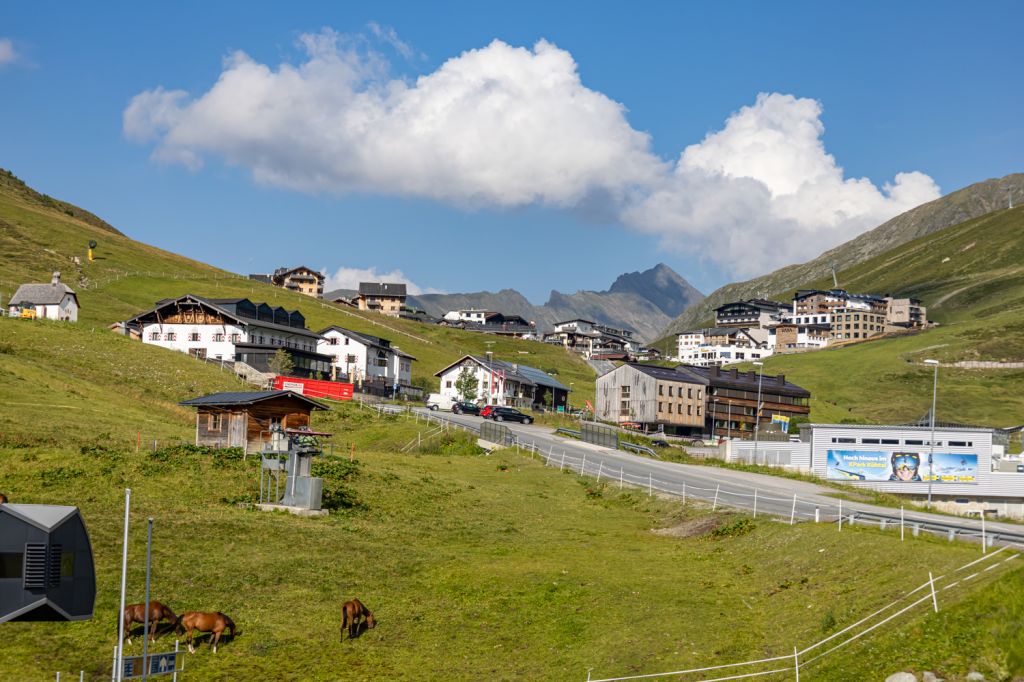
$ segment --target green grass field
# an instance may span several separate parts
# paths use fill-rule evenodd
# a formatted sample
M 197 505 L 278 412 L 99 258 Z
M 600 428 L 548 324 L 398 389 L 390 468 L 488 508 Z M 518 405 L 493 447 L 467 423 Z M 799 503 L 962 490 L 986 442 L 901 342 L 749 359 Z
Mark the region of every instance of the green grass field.
M 0 174 L 0 265 L 0 302 L 8 300 L 22 282 L 48 282 L 54 269 L 62 272 L 62 280 L 76 290 L 81 305 L 79 326 L 104 331 L 108 325 L 152 308 L 156 301 L 189 293 L 211 297 L 244 297 L 302 311 L 314 332 L 332 324 L 386 338 L 418 359 L 413 366 L 413 377 L 426 377 L 435 391 L 439 383 L 433 374 L 466 354 L 482 355 L 489 350 L 498 358 L 556 372 L 556 378 L 567 386 L 573 382 L 572 402 L 581 406 L 585 398 L 593 400 L 595 377 L 593 370 L 577 356 L 553 345 L 488 335 L 399 320 L 316 301 L 305 296 L 246 279 L 202 263 L 143 244 L 84 219 L 79 208 L 64 209 L 42 199 L 6 175 Z M 85 256 L 89 239 L 97 240 L 96 260 L 90 263 Z M 75 256 L 82 262 L 78 266 L 72 260 Z

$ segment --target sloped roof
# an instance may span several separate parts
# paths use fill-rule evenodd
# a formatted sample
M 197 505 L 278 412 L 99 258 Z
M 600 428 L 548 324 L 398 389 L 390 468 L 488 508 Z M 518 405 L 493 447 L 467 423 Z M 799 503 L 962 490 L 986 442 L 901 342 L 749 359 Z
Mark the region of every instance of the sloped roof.
M 555 379 L 542 370 L 525 365 L 498 360 L 488 360 L 479 356 L 467 355 L 436 373 L 435 376 L 439 376 L 451 368 L 461 364 L 468 358 L 490 371 L 504 373 L 506 380 L 511 380 L 530 385 L 538 385 L 565 391 L 570 389 Z
M 138 314 L 126 320 L 125 323 L 140 322 L 141 318 L 155 313 L 162 308 L 173 303 L 192 301 L 210 307 L 222 315 L 242 325 L 260 327 L 282 331 L 286 331 L 294 334 L 319 338 L 319 335 L 305 327 L 278 324 L 272 321 L 262 320 L 241 315 L 226 309 L 224 306 L 238 303 L 250 299 L 240 298 L 212 299 L 190 294 L 187 294 L 177 298 L 162 299 L 157 302 L 154 308 Z M 249 302 L 258 307 L 264 304 L 273 311 L 274 308 L 265 303 Z M 290 311 L 284 310 L 290 315 L 297 311 L 302 315 L 300 310 Z
M 76 515 L 78 507 L 70 506 L 35 504 L 13 504 L 9 503 L 3 505 L 0 509 L 33 525 L 45 531 L 51 531 L 68 519 Z
M 180 402 L 179 405 L 186 406 L 229 406 L 250 405 L 267 400 L 283 397 L 290 397 L 308 403 L 312 408 L 325 410 L 329 409 L 324 405 L 303 395 L 287 390 L 276 390 L 274 391 L 222 392 Z
M 36 305 L 57 305 L 69 294 L 74 297 L 77 304 L 77 294 L 63 283 L 50 284 L 24 284 L 20 286 L 10 300 L 9 305 L 31 304 Z
M 406 283 L 401 283 L 359 282 L 359 294 L 367 296 L 406 296 Z

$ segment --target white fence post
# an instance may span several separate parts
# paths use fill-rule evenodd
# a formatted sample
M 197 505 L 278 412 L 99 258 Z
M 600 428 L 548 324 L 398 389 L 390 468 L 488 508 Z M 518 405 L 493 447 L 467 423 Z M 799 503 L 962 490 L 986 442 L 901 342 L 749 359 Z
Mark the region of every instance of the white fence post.
M 757 499 L 758 491 L 755 487 L 754 491 L 753 510 L 753 517 L 756 518 L 757 516 Z
M 797 500 L 796 494 L 794 494 L 793 499 L 793 503 L 792 507 L 790 525 L 793 525 L 795 522 L 795 515 Z
M 982 508 L 981 513 L 982 539 L 982 548 L 983 554 L 987 554 L 987 542 L 985 524 L 985 517 L 984 508 Z
M 820 508 L 816 506 L 815 509 L 815 513 L 814 520 L 815 518 L 815 523 L 819 523 L 820 521 Z
M 840 533 L 842 529 L 843 519 L 842 500 L 840 497 L 839 502 L 839 522 L 838 527 Z
M 623 486 L 623 469 L 620 465 L 619 489 L 622 490 Z
M 682 492 L 682 501 L 685 505 L 686 499 L 686 483 L 684 479 L 683 483 Z
M 586 475 L 585 474 L 586 456 L 584 453 L 583 457 L 580 471 L 580 475 L 582 476 Z
M 653 493 L 653 480 L 652 475 L 649 471 L 649 497 L 651 497 Z
M 937 599 L 932 572 L 929 572 L 929 581 L 931 589 L 933 604 L 933 606 L 935 613 L 938 613 Z
M 599 463 L 599 470 L 597 476 L 597 483 L 599 483 L 600 482 L 603 469 L 603 461 L 602 459 Z
M 797 647 L 794 647 L 794 660 L 795 674 L 796 682 L 799 682 L 800 676 L 799 672 L 800 668 L 799 663 L 798 652 Z
M 904 541 L 905 537 L 904 508 L 901 505 L 900 512 L 900 532 L 901 542 Z
M 713 504 L 713 510 L 714 512 L 716 508 L 719 495 L 720 488 L 720 484 L 716 484 L 716 489 L 715 496 Z
M 565 451 L 563 450 L 560 466 L 560 471 L 562 471 L 564 467 L 565 457 Z

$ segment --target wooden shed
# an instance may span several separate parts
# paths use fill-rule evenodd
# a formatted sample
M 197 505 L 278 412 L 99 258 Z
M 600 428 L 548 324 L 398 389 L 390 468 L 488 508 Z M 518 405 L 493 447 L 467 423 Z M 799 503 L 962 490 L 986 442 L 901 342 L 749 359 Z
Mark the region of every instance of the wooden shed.
M 96 592 L 96 580 L 91 543 L 83 520 L 77 507 L 39 504 L 0 504 L 0 623 L 11 620 L 37 621 L 82 620 L 92 618 Z
M 319 402 L 288 390 L 218 393 L 181 402 L 180 405 L 197 407 L 196 444 L 217 447 L 240 447 L 249 453 L 259 452 L 275 440 L 274 433 L 283 433 L 284 429 L 309 426 L 312 411 L 330 409 Z

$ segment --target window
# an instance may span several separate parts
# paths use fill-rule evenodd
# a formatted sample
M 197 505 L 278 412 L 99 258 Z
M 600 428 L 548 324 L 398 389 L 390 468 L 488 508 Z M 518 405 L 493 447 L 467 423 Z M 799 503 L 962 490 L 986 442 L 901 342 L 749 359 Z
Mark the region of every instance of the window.
M 663 412 L 663 404 L 662 402 L 658 402 L 658 412 Z
M 620 392 L 622 398 L 629 398 L 630 396 L 630 387 L 627 385 L 623 385 Z
M 221 427 L 222 415 L 218 413 L 213 414 L 209 414 L 208 425 L 208 429 L 211 431 L 220 431 Z
M 450 380 L 446 381 L 446 388 L 452 388 L 452 382 L 453 381 Z
M 687 415 L 692 415 L 692 405 L 687 405 Z
M 881 444 L 890 445 L 899 445 L 900 441 L 897 439 L 881 439 Z
M 972 447 L 972 442 L 966 441 L 949 441 L 947 446 L 956 447 Z
M 241 335 L 238 333 L 233 333 L 230 335 L 230 339 L 231 343 L 239 343 L 241 339 Z
M 880 440 L 876 438 L 862 438 L 860 443 L 867 444 L 879 444 Z
M 833 437 L 832 440 L 833 443 L 850 443 L 848 444 L 856 443 L 856 439 L 848 437 Z
M 919 446 L 924 444 L 923 440 L 914 440 L 908 439 L 904 441 L 905 446 L 906 445 L 917 445 Z M 879 441 L 874 441 L 877 442 Z
M 693 391 L 692 387 L 688 387 L 687 390 L 687 398 L 692 400 L 693 396 Z
M 200 341 L 200 334 L 197 332 L 191 332 L 188 336 L 188 340 L 191 342 L 196 342 Z
M 668 395 L 669 397 L 673 397 L 673 386 L 670 385 L 668 388 Z
M 673 412 L 673 405 L 670 401 L 670 403 L 668 403 L 668 411 L 667 409 L 668 414 L 672 414 Z
M 168 341 L 175 341 L 176 339 L 176 334 L 173 332 L 169 332 L 165 334 L 165 340 Z
M 702 400 L 702 389 L 698 389 L 697 394 L 697 399 L 698 401 Z
M 18 579 L 22 578 L 23 564 L 23 553 L 19 552 L 0 552 L 0 580 L 5 579 Z
M 661 396 L 665 393 L 663 393 L 664 385 L 659 383 L 658 386 L 658 395 Z M 660 407 L 659 410 L 660 412 Z
M 696 409 L 696 414 L 697 416 L 701 416 L 702 412 L 701 411 L 701 406 L 698 405 Z
M 225 339 L 225 335 L 222 333 L 215 333 L 214 336 L 214 341 L 217 342 L 223 342 Z
M 150 333 L 149 338 L 152 341 L 158 341 L 160 338 L 160 333 L 155 331 Z
M 333 337 L 329 338 L 329 345 L 330 345 L 334 346 L 339 345 L 339 339 L 336 337 Z

